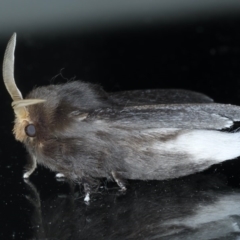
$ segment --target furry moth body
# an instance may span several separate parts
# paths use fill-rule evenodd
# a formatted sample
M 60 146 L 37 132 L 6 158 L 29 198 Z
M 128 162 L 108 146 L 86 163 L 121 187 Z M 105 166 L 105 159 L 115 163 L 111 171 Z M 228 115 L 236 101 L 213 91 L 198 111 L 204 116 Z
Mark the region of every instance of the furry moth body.
M 236 106 L 213 103 L 211 99 L 202 94 L 180 90 L 156 90 L 125 92 L 108 95 L 98 86 L 78 81 L 70 82 L 63 84 L 39 87 L 30 92 L 24 100 L 21 93 L 16 86 L 13 74 L 14 70 L 14 54 L 16 39 L 15 33 L 9 41 L 4 57 L 3 68 L 3 77 L 5 85 L 13 100 L 12 105 L 16 116 L 14 130 L 15 138 L 24 144 L 32 159 L 32 168 L 24 174 L 26 178 L 30 176 L 37 164 L 41 164 L 75 182 L 83 183 L 88 199 L 90 192 L 90 186 L 94 179 L 103 178 L 114 179 L 122 190 L 127 190 L 123 179 L 159 180 L 179 177 L 201 171 L 214 164 L 240 156 L 240 132 L 230 133 L 217 131 L 229 127 L 235 122 L 240 120 L 240 107 Z

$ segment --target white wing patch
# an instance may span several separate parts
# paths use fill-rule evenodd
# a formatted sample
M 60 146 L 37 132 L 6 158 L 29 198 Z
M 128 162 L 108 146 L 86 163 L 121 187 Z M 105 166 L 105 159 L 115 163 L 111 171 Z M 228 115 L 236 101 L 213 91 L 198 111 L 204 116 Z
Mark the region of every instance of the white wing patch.
M 155 143 L 152 147 L 160 152 L 170 152 L 176 154 L 188 154 L 192 156 L 192 160 L 197 162 L 199 161 L 203 161 L 207 159 L 212 160 L 217 162 L 221 162 L 229 159 L 233 159 L 240 156 L 240 132 L 234 133 L 230 133 L 208 130 L 186 130 L 179 134 L 175 139 L 164 142 Z

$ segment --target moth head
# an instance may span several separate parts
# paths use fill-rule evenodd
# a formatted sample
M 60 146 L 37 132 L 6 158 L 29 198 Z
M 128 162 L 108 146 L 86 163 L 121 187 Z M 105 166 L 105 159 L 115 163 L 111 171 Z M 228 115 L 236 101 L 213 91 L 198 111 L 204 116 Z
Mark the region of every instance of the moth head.
M 12 105 L 15 115 L 15 125 L 13 131 L 16 139 L 20 141 L 24 141 L 27 137 L 33 138 L 37 134 L 34 122 L 31 119 L 27 107 L 31 105 L 36 104 L 42 103 L 46 100 L 42 99 L 23 99 L 22 95 L 19 89 L 17 88 L 14 77 L 14 54 L 16 43 L 16 33 L 14 33 L 10 39 L 7 45 L 4 56 L 3 63 L 3 80 L 6 87 L 13 101 Z

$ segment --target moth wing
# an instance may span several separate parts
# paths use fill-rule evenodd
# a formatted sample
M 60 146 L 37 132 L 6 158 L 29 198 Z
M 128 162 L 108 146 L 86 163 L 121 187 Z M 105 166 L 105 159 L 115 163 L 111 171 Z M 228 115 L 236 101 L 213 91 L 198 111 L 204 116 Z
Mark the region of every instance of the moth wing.
M 146 90 L 141 90 L 125 91 L 115 92 L 109 93 L 109 96 L 111 100 L 112 100 L 119 105 L 124 106 L 136 106 L 144 105 L 167 104 L 172 104 L 195 103 L 213 103 L 213 99 L 212 99 L 205 95 L 204 94 L 192 91 L 179 89 L 150 89 Z
M 88 121 L 95 121 L 95 120 L 107 122 L 109 126 L 122 127 L 133 129 L 160 128 L 170 128 L 193 129 L 224 129 L 232 126 L 235 121 L 240 121 L 240 107 L 228 104 L 207 103 L 199 104 L 162 104 L 154 105 L 134 106 L 118 108 L 111 108 L 95 110 L 94 112 L 90 113 L 86 119 Z

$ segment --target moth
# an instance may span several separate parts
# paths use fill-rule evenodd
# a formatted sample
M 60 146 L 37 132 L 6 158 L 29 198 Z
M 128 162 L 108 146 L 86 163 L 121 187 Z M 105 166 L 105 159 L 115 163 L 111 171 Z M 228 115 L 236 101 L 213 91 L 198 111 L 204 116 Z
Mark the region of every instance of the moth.
M 139 90 L 128 92 L 112 93 L 108 94 L 97 85 L 78 81 L 74 81 L 63 84 L 45 86 L 34 89 L 23 99 L 22 95 L 15 82 L 14 75 L 14 54 L 16 42 L 15 32 L 9 41 L 5 52 L 3 64 L 3 79 L 6 87 L 13 101 L 12 105 L 15 115 L 15 122 L 13 130 L 16 139 L 24 144 L 31 158 L 31 168 L 24 174 L 24 178 L 28 178 L 33 173 L 38 163 L 63 176 L 70 180 L 83 185 L 86 194 L 85 201 L 89 201 L 92 186 L 101 178 L 105 178 L 116 181 L 121 191 L 127 191 L 125 179 L 158 180 L 176 178 L 202 171 L 214 164 L 238 157 L 240 153 L 240 133 L 219 131 L 231 127 L 235 121 L 240 121 L 240 107 L 228 104 L 221 104 L 215 103 L 205 95 L 183 90 Z

